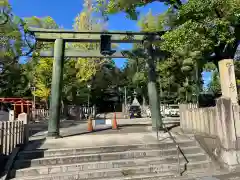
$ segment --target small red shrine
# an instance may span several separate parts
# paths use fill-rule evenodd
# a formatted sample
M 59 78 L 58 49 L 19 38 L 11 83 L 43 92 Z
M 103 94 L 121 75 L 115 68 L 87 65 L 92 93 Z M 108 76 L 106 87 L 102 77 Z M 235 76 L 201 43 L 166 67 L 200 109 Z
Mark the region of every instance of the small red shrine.
M 30 113 L 32 108 L 32 104 L 33 104 L 31 100 L 29 100 L 22 98 L 0 98 L 0 104 L 1 102 L 4 103 L 10 103 L 13 107 L 14 112 L 15 116 L 16 119 L 18 115 L 18 114 L 23 113 L 23 112 L 28 114 Z

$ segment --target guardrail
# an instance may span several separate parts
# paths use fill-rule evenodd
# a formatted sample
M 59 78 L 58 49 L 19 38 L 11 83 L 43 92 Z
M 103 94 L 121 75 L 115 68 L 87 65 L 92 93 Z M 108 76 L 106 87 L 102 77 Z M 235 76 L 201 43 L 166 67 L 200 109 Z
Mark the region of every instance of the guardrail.
M 178 166 L 177 171 L 180 176 L 182 176 L 182 175 L 187 169 L 187 165 L 189 162 L 187 158 L 180 147 L 179 144 L 178 144 L 173 136 L 166 126 L 163 124 L 163 127 L 165 130 L 169 135 L 169 136 L 175 145 L 176 146 L 177 154 L 178 162 Z M 184 168 L 182 172 L 181 170 L 180 159 L 180 155 L 181 153 L 185 161 L 184 166 Z

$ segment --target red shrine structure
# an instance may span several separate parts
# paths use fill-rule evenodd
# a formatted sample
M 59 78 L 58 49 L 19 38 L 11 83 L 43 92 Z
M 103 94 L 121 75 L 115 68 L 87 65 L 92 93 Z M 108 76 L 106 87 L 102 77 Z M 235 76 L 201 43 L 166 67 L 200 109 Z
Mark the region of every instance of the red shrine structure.
M 6 103 L 11 104 L 12 108 L 13 106 L 14 114 L 14 118 L 17 118 L 18 116 L 18 114 L 23 113 L 23 112 L 29 114 L 31 112 L 33 103 L 31 102 L 33 101 L 22 98 L 0 98 L 0 103 Z

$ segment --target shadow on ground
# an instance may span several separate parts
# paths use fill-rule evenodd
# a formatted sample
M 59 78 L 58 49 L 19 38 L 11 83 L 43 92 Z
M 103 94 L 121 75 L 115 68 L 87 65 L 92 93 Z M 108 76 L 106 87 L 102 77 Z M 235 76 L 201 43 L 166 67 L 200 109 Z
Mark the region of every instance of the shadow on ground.
M 48 121 L 43 121 L 39 122 L 31 122 L 29 125 L 29 136 L 31 136 L 38 133 L 43 131 L 47 131 L 48 129 Z M 67 128 L 76 126 L 80 124 L 83 124 L 87 122 L 86 120 L 79 121 L 69 120 L 64 120 L 66 121 L 61 121 L 60 124 L 60 128 Z
M 2 176 L 3 171 L 4 173 L 4 168 L 7 162 L 9 156 L 6 155 L 1 153 L 0 156 L 0 163 L 1 161 L 0 166 L 0 179 Z
M 30 156 L 32 155 L 25 157 L 27 158 L 24 158 L 24 160 L 30 160 L 30 161 L 28 161 L 24 162 L 24 166 L 25 167 L 21 166 L 18 168 L 14 167 L 14 165 L 17 161 L 18 160 L 22 157 L 21 156 L 17 156 L 14 163 L 10 173 L 8 176 L 10 176 L 10 178 L 14 178 L 16 173 L 16 170 L 24 168 L 32 167 L 31 166 L 31 160 L 35 159 L 44 157 L 44 151 L 48 150 L 46 149 L 40 149 L 42 150 L 38 149 L 40 150 L 33 153 L 31 154 L 33 155 L 34 153 L 34 156 Z M 28 145 L 26 146 L 31 146 L 31 149 L 29 150 L 35 150 L 39 148 L 45 142 L 46 138 L 42 138 L 42 139 L 33 140 L 29 141 Z M 24 147 L 21 149 L 25 151 L 25 148 Z M 17 154 L 19 155 L 21 151 Z M 35 155 L 36 153 L 36 157 Z

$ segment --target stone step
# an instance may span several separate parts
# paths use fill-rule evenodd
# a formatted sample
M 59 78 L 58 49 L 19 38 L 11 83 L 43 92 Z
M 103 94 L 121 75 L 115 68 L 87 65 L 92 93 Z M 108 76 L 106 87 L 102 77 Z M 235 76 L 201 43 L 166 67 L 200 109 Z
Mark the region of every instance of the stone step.
M 134 151 L 116 152 L 110 153 L 94 154 L 76 155 L 68 156 L 50 157 L 37 159 L 29 160 L 16 160 L 14 164 L 14 169 L 18 169 L 33 166 L 38 166 L 57 165 L 68 164 L 79 163 L 88 162 L 105 161 L 116 160 L 134 158 L 139 158 L 156 157 L 160 157 L 172 155 L 177 155 L 177 151 L 175 147 L 174 149 L 162 150 L 138 150 Z M 202 153 L 202 150 L 198 147 L 184 147 L 186 148 L 182 148 L 183 153 L 187 156 L 187 154 Z
M 11 177 L 30 176 L 35 176 L 48 174 L 55 173 L 61 173 L 79 171 L 84 171 L 101 169 L 120 168 L 138 166 L 148 165 L 165 164 L 173 164 L 178 162 L 178 159 L 176 155 L 171 155 L 173 156 L 160 157 L 160 158 L 156 157 L 137 159 L 127 159 L 111 161 L 89 162 L 85 163 L 71 164 L 66 165 L 44 166 L 39 166 L 21 169 L 16 170 L 16 169 L 12 170 L 11 175 Z M 191 154 L 187 156 L 188 161 L 191 162 L 203 161 L 207 161 L 208 159 L 206 155 L 201 153 L 196 153 L 198 154 Z M 185 162 L 183 157 L 180 157 L 180 162 L 183 163 Z
M 159 165 L 155 165 L 141 166 L 134 167 L 120 168 L 116 168 L 108 169 L 104 171 L 100 170 L 88 171 L 80 171 L 61 173 L 52 174 L 36 176 L 29 176 L 14 178 L 16 180 L 68 180 L 97 179 L 106 178 L 111 179 L 119 177 L 120 178 L 129 177 L 129 179 L 134 180 L 144 180 L 144 178 L 140 178 L 136 175 L 145 175 L 151 173 L 155 174 L 158 178 L 163 177 L 172 177 L 177 174 L 176 173 L 178 166 L 177 164 L 165 165 L 167 164 L 163 164 Z M 209 168 L 209 161 L 200 161 L 202 162 L 190 163 L 188 165 L 188 169 L 190 169 Z M 133 177 L 136 176 L 136 178 Z
M 76 148 L 72 149 L 71 148 L 63 149 L 52 149 L 50 150 L 40 149 L 32 151 L 23 151 L 19 153 L 18 158 L 19 159 L 33 159 L 45 157 L 62 156 L 77 155 L 88 154 L 101 153 L 116 152 L 120 152 L 132 150 L 143 150 L 164 149 L 171 149 L 175 147 L 176 146 L 172 141 L 168 141 L 170 142 L 160 143 L 145 144 L 127 145 L 108 146 L 104 147 L 93 147 L 77 149 Z M 178 143 L 181 148 L 193 146 L 197 146 L 195 141 L 191 141 L 187 140 L 189 141 L 179 141 Z
M 209 168 L 208 170 L 207 168 L 205 172 L 201 171 L 201 170 L 188 173 L 188 175 L 178 176 L 177 179 L 180 180 L 240 180 L 240 173 L 238 172 L 236 173 L 227 171 L 226 169 L 221 171 L 216 170 L 213 168 Z M 176 178 L 174 178 L 164 177 L 160 179 L 163 180 L 176 180 Z M 103 180 L 105 179 L 100 179 Z M 105 180 L 107 180 L 106 178 Z

